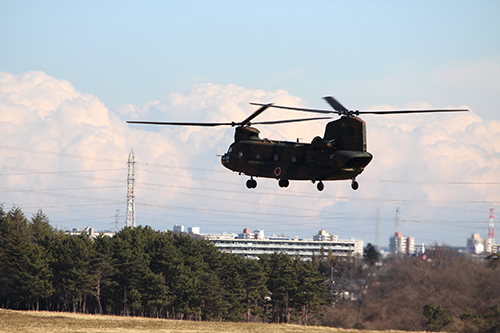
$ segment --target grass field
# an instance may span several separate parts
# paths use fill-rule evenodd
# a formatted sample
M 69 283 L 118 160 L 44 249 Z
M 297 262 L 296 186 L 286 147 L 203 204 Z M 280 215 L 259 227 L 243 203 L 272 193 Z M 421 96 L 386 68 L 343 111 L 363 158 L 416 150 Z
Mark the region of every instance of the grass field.
M 51 312 L 17 311 L 0 309 L 0 332 L 30 332 L 34 333 L 73 332 L 90 332 L 94 333 L 101 332 L 133 333 L 144 332 L 180 332 L 184 333 L 201 332 L 292 332 L 300 333 L 305 332 L 327 332 L 347 333 L 362 332 L 369 333 L 374 331 L 345 330 L 325 327 L 311 326 L 306 327 L 297 325 L 275 324 L 239 323 L 199 322 L 144 318 L 75 314 L 71 313 Z M 375 332 L 384 333 L 379 331 Z

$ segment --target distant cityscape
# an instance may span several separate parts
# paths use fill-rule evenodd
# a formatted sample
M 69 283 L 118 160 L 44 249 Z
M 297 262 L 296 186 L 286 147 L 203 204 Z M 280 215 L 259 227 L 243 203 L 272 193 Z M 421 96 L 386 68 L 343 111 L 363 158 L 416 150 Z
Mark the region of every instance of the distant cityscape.
M 310 239 L 287 236 L 284 231 L 282 235 L 265 236 L 264 230 L 258 229 L 252 231 L 247 227 L 243 229 L 241 233 L 202 234 L 200 228 L 196 226 L 185 228 L 185 226 L 175 224 L 172 229 L 172 233 L 185 234 L 195 238 L 208 240 L 222 252 L 235 254 L 250 258 L 257 258 L 264 254 L 271 254 L 275 252 L 282 252 L 294 257 L 298 257 L 302 260 L 311 260 L 314 255 L 345 257 L 352 255 L 363 255 L 364 241 L 353 238 L 347 240 L 339 239 L 338 235 L 328 233 L 326 230 L 322 229 Z M 415 237 L 405 236 L 398 230 L 389 240 L 389 248 L 379 248 L 382 254 L 388 253 L 412 256 L 420 256 L 425 258 L 425 244 L 415 245 Z M 466 240 L 466 247 L 462 248 L 475 255 L 494 253 L 500 253 L 500 244 L 495 244 L 492 212 L 491 210 L 490 225 L 487 238 L 481 238 L 479 233 L 475 233 Z M 119 230 L 98 232 L 90 226 L 83 228 L 76 228 L 67 232 L 72 235 L 85 234 L 89 237 L 96 237 L 102 235 L 111 237 Z

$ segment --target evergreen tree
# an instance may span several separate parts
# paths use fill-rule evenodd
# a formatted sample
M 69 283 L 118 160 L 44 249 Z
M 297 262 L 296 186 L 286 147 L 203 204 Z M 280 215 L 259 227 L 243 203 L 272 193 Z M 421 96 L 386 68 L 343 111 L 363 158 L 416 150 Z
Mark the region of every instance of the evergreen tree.
M 176 265 L 171 266 L 171 278 L 169 282 L 169 288 L 174 296 L 172 303 L 172 311 L 181 319 L 187 319 L 193 315 L 201 315 L 203 304 L 203 298 L 199 291 L 202 283 L 203 273 L 209 269 L 203 259 L 200 249 L 192 239 L 187 236 L 173 234 L 173 245 L 179 250 L 179 255 Z
M 245 288 L 245 299 L 244 303 L 246 312 L 246 320 L 250 322 L 250 315 L 262 317 L 265 315 L 265 300 L 268 295 L 268 290 L 266 285 L 267 281 L 267 275 L 262 266 L 257 260 L 247 259 L 244 262 L 242 274 L 245 280 L 244 284 Z
M 302 315 L 302 323 L 306 326 L 310 314 L 322 308 L 327 298 L 326 286 L 325 283 L 324 278 L 312 264 L 307 262 L 306 263 L 296 260 L 295 264 L 296 268 L 299 273 L 299 281 L 294 303 L 296 310 Z
M 231 291 L 225 290 L 220 277 L 215 272 L 207 271 L 205 272 L 200 272 L 201 276 L 200 283 L 198 290 L 201 302 L 200 307 L 201 320 L 216 321 L 228 320 L 238 321 L 239 317 L 237 312 L 232 312 L 232 307 L 236 307 L 232 298 Z M 194 320 L 200 319 L 197 315 Z
M 53 271 L 53 286 L 56 291 L 56 302 L 58 305 L 58 310 L 86 312 L 87 296 L 92 294 L 95 284 L 95 273 L 92 271 L 91 260 L 94 254 L 93 242 L 88 239 L 86 235 L 72 236 L 59 232 L 46 241 L 47 246 L 52 258 L 51 263 L 51 267 Z
M 275 253 L 270 256 L 269 265 L 269 279 L 267 285 L 271 295 L 272 313 L 272 321 L 276 323 L 290 323 L 293 302 L 298 289 L 298 273 L 291 257 L 283 253 Z
M 32 216 L 31 221 L 28 226 L 29 235 L 30 239 L 30 242 L 36 243 L 40 243 L 44 238 L 50 236 L 54 231 L 51 225 L 47 216 L 43 213 L 41 208 L 36 214 Z
M 246 308 L 245 303 L 246 299 L 245 280 L 243 276 L 243 259 L 238 256 L 223 253 L 218 255 L 222 258 L 222 266 L 218 275 L 224 290 L 224 301 L 221 305 L 225 313 L 225 319 L 231 321 L 241 321 Z
M 16 272 L 13 277 L 14 285 L 13 296 L 19 303 L 24 303 L 28 309 L 35 303 L 37 312 L 39 309 L 39 304 L 40 300 L 45 299 L 52 295 L 54 290 L 50 281 L 52 274 L 47 257 L 42 247 L 36 244 L 28 244 L 27 249 L 20 254 L 14 264 L 16 268 Z
M 21 300 L 14 297 L 16 291 L 18 279 L 16 277 L 22 274 L 23 267 L 18 265 L 22 260 L 28 256 L 28 225 L 27 220 L 19 207 L 13 207 L 8 213 L 4 213 L 3 206 L 0 206 L 0 294 L 0 298 L 2 305 L 16 309 L 23 308 L 25 304 L 21 304 Z
M 425 325 L 425 329 L 432 331 L 441 331 L 442 328 L 453 322 L 453 318 L 450 317 L 446 309 L 439 305 L 437 307 L 432 304 L 426 304 L 423 308 L 423 315 L 426 317 L 427 321 Z
M 370 243 L 369 242 L 365 248 L 364 247 L 363 254 L 363 260 L 369 264 L 370 266 L 374 266 L 379 260 L 380 255 L 379 253 L 374 246 Z
M 164 308 L 168 306 L 168 289 L 165 283 L 165 280 L 162 274 L 156 274 L 150 271 L 144 277 L 145 285 L 143 289 L 143 307 L 150 309 L 150 316 L 153 316 L 159 318 L 161 313 Z
M 123 310 L 119 312 L 127 316 L 131 314 L 135 315 L 144 314 L 141 308 L 143 305 L 143 300 L 147 300 L 147 296 L 142 294 L 146 287 L 146 278 L 153 274 L 149 268 L 150 258 L 145 250 L 148 239 L 154 231 L 148 227 L 144 228 L 140 226 L 136 228 L 126 228 L 120 231 L 113 240 L 113 255 L 112 262 L 115 269 L 113 277 L 114 295 L 113 303 L 115 304 L 115 312 L 120 308 Z
M 158 233 L 148 244 L 148 251 L 151 257 L 150 263 L 150 267 L 153 273 L 162 275 L 165 282 L 165 289 L 164 302 L 165 316 L 168 318 L 173 318 L 174 314 L 173 303 L 175 296 L 173 295 L 172 288 L 173 284 L 176 283 L 175 279 L 178 266 L 182 264 L 181 254 L 177 247 L 173 243 L 172 232 L 166 233 Z
M 101 314 L 105 313 L 106 304 L 110 296 L 112 284 L 111 276 L 114 274 L 114 268 L 112 264 L 113 250 L 113 239 L 106 236 L 100 235 L 95 239 L 94 244 L 95 250 L 94 255 L 91 260 L 91 269 L 95 274 L 95 283 L 93 287 L 93 292 L 97 305 L 98 313 Z

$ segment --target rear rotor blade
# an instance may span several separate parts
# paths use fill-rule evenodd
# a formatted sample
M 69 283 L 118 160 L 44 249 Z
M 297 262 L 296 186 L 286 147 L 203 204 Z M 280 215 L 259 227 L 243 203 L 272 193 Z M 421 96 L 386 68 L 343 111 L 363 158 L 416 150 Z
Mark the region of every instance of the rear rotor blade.
M 466 109 L 436 109 L 434 110 L 404 110 L 382 111 L 353 111 L 354 114 L 379 114 L 377 115 L 395 114 L 399 114 L 420 113 L 429 113 L 456 112 L 467 112 L 470 110 Z
M 383 110 L 375 111 L 361 111 L 357 110 L 353 111 L 350 111 L 346 109 L 332 97 L 324 97 L 329 103 L 333 107 L 339 109 L 336 111 L 327 110 L 293 107 L 282 106 L 276 105 L 269 105 L 269 107 L 290 110 L 308 112 L 326 114 L 336 114 L 344 116 L 350 116 L 362 114 L 374 114 L 378 115 L 395 114 L 425 113 L 442 112 L 468 112 L 468 109 L 438 109 L 424 110 L 426 109 L 418 110 L 395 110 L 387 111 Z M 249 104 L 256 105 L 267 105 L 269 104 L 251 103 Z
M 345 114 L 348 112 L 348 109 L 346 108 L 339 102 L 334 98 L 331 96 L 326 96 L 328 97 L 324 97 L 324 98 L 333 109 L 340 112 L 340 113 Z

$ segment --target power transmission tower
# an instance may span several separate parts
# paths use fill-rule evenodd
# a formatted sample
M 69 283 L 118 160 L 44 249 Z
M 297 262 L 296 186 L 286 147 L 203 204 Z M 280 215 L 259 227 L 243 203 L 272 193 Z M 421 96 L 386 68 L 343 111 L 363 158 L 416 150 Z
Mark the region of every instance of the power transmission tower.
M 375 242 L 378 249 L 379 247 L 379 243 L 380 225 L 380 208 L 377 208 L 376 215 L 376 227 L 375 238 Z
M 116 208 L 115 223 L 114 231 L 116 234 L 119 230 L 120 226 L 119 218 L 120 220 L 119 211 L 121 210 L 117 209 Z
M 489 238 L 492 244 L 496 243 L 495 242 L 494 231 L 494 209 L 490 209 L 489 225 L 488 234 L 488 240 Z
M 491 253 L 493 252 L 493 245 L 495 244 L 494 231 L 494 214 L 493 216 L 494 209 L 490 209 L 489 227 L 488 230 L 488 236 L 484 241 L 484 252 Z
M 135 214 L 135 158 L 134 153 L 132 148 L 128 160 L 127 165 L 128 169 L 127 184 L 127 209 L 125 227 L 136 227 Z
M 396 231 L 397 233 L 400 232 L 400 209 L 398 206 L 396 209 Z

